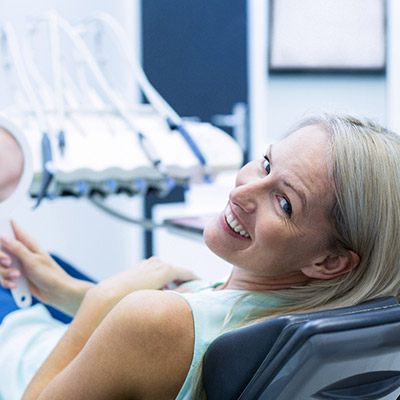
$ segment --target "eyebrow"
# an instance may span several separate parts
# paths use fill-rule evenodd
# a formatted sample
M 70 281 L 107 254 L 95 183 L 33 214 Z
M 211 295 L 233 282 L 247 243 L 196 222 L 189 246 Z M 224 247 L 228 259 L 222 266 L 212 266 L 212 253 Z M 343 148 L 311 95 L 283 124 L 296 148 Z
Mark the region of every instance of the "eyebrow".
M 295 192 L 300 199 L 301 200 L 303 209 L 306 210 L 307 208 L 307 200 L 305 195 L 304 192 L 294 186 L 289 182 L 283 179 L 283 181 L 282 181 L 285 186 L 290 188 L 291 190 Z M 272 144 L 268 146 L 267 154 L 271 165 L 273 165 L 272 158 L 272 149 L 273 145 Z

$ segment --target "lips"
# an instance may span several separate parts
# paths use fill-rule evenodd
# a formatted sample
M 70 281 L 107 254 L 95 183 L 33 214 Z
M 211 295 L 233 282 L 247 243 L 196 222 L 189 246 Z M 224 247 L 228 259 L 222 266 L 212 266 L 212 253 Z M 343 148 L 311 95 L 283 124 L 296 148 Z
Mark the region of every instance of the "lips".
M 245 238 L 250 238 L 249 234 L 240 223 L 233 215 L 232 211 L 229 205 L 228 205 L 225 211 L 225 220 L 227 224 L 231 229 L 233 231 L 241 236 Z

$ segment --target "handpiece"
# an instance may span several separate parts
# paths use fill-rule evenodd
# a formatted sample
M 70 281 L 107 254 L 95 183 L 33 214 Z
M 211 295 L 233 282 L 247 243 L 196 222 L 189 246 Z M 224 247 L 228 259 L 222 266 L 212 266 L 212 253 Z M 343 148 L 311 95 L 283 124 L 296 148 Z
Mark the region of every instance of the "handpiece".
M 22 275 L 21 268 L 20 263 L 15 256 L 11 256 L 12 262 L 11 267 L 18 269 L 21 273 L 15 282 L 17 287 L 11 289 L 12 297 L 13 295 L 14 300 L 18 307 L 23 308 L 29 307 L 32 303 L 32 297 L 29 288 L 27 279 Z

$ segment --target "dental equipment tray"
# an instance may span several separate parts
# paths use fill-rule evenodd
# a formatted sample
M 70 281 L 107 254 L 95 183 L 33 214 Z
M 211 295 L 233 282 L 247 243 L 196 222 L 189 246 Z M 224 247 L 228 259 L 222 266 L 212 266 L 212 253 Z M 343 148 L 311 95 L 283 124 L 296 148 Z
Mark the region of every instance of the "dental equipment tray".
M 44 166 L 53 176 L 47 191 L 47 197 L 71 195 L 79 197 L 88 196 L 94 193 L 105 195 L 123 192 L 132 195 L 145 192 L 150 189 L 167 190 L 170 183 L 185 185 L 203 180 L 205 176 L 212 177 L 221 172 L 238 169 L 242 162 L 242 152 L 240 146 L 226 133 L 208 123 L 185 121 L 185 127 L 206 159 L 206 165 L 201 165 L 189 144 L 179 132 L 170 129 L 165 121 L 145 104 L 136 109 L 130 111 L 131 118 L 151 147 L 147 152 L 139 140 L 137 132 L 130 130 L 125 122 L 113 112 L 94 113 L 75 110 L 68 113 L 64 124 L 65 146 L 61 150 L 56 134 L 49 133 L 52 160 L 44 164 L 41 143 L 43 135 L 36 127 L 34 115 L 20 113 L 7 115 L 25 134 L 32 150 L 34 169 L 34 175 L 30 191 L 31 196 L 36 197 L 40 194 Z M 47 117 L 51 125 L 57 126 L 55 113 L 48 112 Z

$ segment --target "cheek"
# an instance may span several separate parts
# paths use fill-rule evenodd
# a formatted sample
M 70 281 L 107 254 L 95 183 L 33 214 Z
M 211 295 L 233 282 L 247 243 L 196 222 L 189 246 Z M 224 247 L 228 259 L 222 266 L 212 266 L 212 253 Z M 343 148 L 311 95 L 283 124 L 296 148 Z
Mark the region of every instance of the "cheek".
M 264 243 L 266 247 L 286 246 L 288 242 L 292 239 L 294 235 L 290 232 L 285 222 L 267 210 L 268 211 L 262 212 L 265 216 L 263 223 L 256 224 L 256 228 L 255 235 L 256 240 L 259 244 Z
M 260 257 L 266 256 L 272 259 L 290 262 L 294 264 L 301 263 L 308 259 L 316 253 L 316 249 L 320 247 L 320 239 L 316 235 L 312 235 L 308 232 L 300 232 L 294 228 L 290 228 L 284 221 L 279 220 L 271 222 L 267 225 L 260 227 L 257 236 L 257 246 Z

